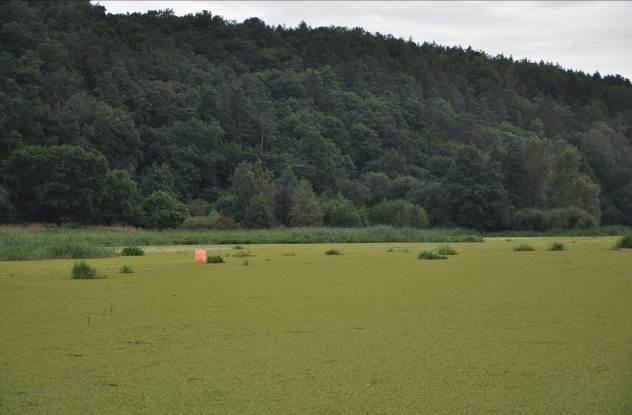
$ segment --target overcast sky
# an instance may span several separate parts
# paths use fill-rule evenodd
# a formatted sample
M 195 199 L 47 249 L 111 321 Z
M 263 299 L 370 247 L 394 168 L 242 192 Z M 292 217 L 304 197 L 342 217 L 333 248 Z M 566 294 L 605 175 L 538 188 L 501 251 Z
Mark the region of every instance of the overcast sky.
M 591 73 L 598 71 L 602 74 L 620 74 L 632 80 L 632 2 L 615 1 L 609 2 L 568 1 L 516 2 L 456 2 L 380 2 L 362 1 L 330 2 L 250 1 L 246 2 L 198 1 L 97 1 L 111 13 L 141 12 L 170 8 L 178 15 L 208 10 L 215 15 L 240 22 L 249 17 L 258 17 L 272 25 L 283 24 L 296 27 L 302 20 L 313 27 L 330 25 L 352 27 L 362 27 L 368 31 L 389 34 L 407 39 L 411 37 L 417 42 L 434 41 L 442 45 L 459 45 L 484 51 L 493 55 L 501 53 L 519 58 L 525 57 L 537 61 L 542 60 L 557 63 L 567 68 L 578 69 Z

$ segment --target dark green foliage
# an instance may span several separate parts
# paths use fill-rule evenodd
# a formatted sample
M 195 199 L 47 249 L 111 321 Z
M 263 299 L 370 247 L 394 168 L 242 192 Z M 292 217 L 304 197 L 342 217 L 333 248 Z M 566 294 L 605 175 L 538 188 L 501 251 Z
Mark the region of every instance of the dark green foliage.
M 563 251 L 566 249 L 564 244 L 563 243 L 555 242 L 551 244 L 547 250 L 550 251 Z
M 447 259 L 447 256 L 443 255 L 441 255 L 433 251 L 431 251 L 425 250 L 420 253 L 417 258 L 419 259 L 428 260 L 432 260 Z
M 323 224 L 327 226 L 338 227 L 361 227 L 366 225 L 366 219 L 363 211 L 355 207 L 351 201 L 340 194 L 330 198 L 325 198 L 321 199 L 321 209 L 323 213 Z
M 441 246 L 437 249 L 437 253 L 440 255 L 457 255 L 458 253 L 455 249 L 447 245 L 443 245 L 445 246 Z
M 509 220 L 508 203 L 508 196 L 502 182 L 498 167 L 492 159 L 475 148 L 467 146 L 460 149 L 457 153 L 453 163 L 447 173 L 445 186 L 446 198 L 443 206 L 451 221 L 455 224 L 472 228 L 490 230 L 502 228 L 506 226 Z
M 121 250 L 121 256 L 144 256 L 145 253 L 143 249 L 139 247 L 135 246 L 129 246 L 131 247 L 126 247 Z
M 551 64 L 520 61 L 464 48 L 415 43 L 358 29 L 267 26 L 257 18 L 237 23 L 206 13 L 178 17 L 168 12 L 107 16 L 102 6 L 86 2 L 0 2 L 0 222 L 15 221 L 76 222 L 90 224 L 129 224 L 160 228 L 177 226 L 187 215 L 178 203 L 186 203 L 192 216 L 206 218 L 214 206 L 222 217 L 187 221 L 185 229 L 222 229 L 300 225 L 365 226 L 367 222 L 426 227 L 422 206 L 433 226 L 459 226 L 493 231 L 516 227 L 532 230 L 632 223 L 632 84 L 621 76 L 601 76 L 566 70 Z M 416 205 L 414 216 L 402 201 Z
M 11 222 L 14 218 L 15 213 L 13 205 L 9 199 L 9 193 L 4 187 L 0 186 L 0 224 L 8 223 Z
M 229 218 L 224 216 L 216 211 L 212 210 L 207 216 L 195 216 L 187 217 L 178 227 L 179 229 L 190 230 L 210 230 L 215 229 L 220 230 L 235 229 L 239 227 Z
M 73 279 L 97 279 L 97 273 L 96 268 L 84 261 L 79 261 L 74 264 L 71 273 Z
M 256 229 L 263 228 L 269 228 L 273 226 L 275 222 L 272 208 L 269 197 L 263 194 L 258 194 L 249 200 L 249 202 L 246 208 L 243 220 L 243 224 L 247 227 Z
M 523 244 L 518 245 L 513 247 L 513 251 L 520 251 L 518 252 L 525 251 L 535 251 L 535 248 L 528 244 L 523 243 Z
M 333 248 L 326 251 L 325 250 L 325 255 L 330 256 L 342 255 L 342 252 L 337 249 Z
M 404 200 L 399 199 L 390 201 L 383 201 L 373 206 L 369 210 L 369 220 L 372 225 L 383 224 L 401 227 L 408 226 L 418 228 L 427 226 L 428 222 L 424 209 L 409 202 Z
M 572 206 L 568 207 L 548 210 L 532 209 L 523 209 L 516 212 L 513 218 L 513 228 L 521 230 L 543 231 L 549 229 L 582 229 L 594 227 L 598 225 L 597 219 L 582 209 Z
M 138 187 L 137 183 L 132 180 L 127 171 L 123 170 L 110 170 L 107 174 L 104 189 L 104 196 L 102 202 L 102 210 L 101 217 L 104 223 L 109 225 L 114 224 L 132 224 L 136 225 L 141 224 L 143 213 L 143 199 Z
M 119 273 L 129 274 L 130 273 L 134 273 L 134 271 L 132 267 L 127 265 L 124 265 L 119 268 Z
M 291 196 L 291 206 L 288 217 L 290 226 L 318 226 L 322 225 L 323 218 L 323 214 L 317 198 L 312 189 L 310 184 L 306 181 L 303 180 L 298 182 Z
M 173 228 L 181 224 L 188 216 L 188 212 L 185 206 L 170 194 L 163 191 L 155 191 L 145 200 L 144 207 L 144 226 L 157 229 Z
M 632 249 L 632 234 L 627 234 L 618 240 L 615 246 L 616 249 Z
M 6 162 L 5 171 L 5 180 L 19 219 L 50 222 L 73 222 L 92 223 L 99 222 L 100 207 L 104 194 L 107 175 L 107 162 L 103 156 L 79 146 L 61 145 L 63 146 L 27 146 L 14 151 Z
M 207 256 L 206 261 L 208 263 L 223 263 L 225 262 L 222 256 Z

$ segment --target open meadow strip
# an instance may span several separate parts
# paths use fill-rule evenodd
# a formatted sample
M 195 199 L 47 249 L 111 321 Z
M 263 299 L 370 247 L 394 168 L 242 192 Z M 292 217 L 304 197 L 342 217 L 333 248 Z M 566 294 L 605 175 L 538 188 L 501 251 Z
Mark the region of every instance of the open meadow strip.
M 417 254 L 444 246 L 433 243 L 268 245 L 206 247 L 208 256 L 223 256 L 223 264 L 194 263 L 193 247 L 165 251 L 146 249 L 146 256 L 87 259 L 106 279 L 73 280 L 69 275 L 75 260 L 0 262 L 0 414 L 67 413 L 189 413 L 270 414 L 370 413 L 621 414 L 632 412 L 632 250 L 611 250 L 616 238 L 554 238 L 567 248 L 560 252 L 547 251 L 552 239 L 527 239 L 536 251 L 515 253 L 512 248 L 525 240 L 500 238 L 476 244 L 450 243 L 458 253 L 442 261 L 419 261 Z M 119 273 L 122 265 L 133 268 L 134 273 Z M 325 255 L 333 248 L 343 255 Z

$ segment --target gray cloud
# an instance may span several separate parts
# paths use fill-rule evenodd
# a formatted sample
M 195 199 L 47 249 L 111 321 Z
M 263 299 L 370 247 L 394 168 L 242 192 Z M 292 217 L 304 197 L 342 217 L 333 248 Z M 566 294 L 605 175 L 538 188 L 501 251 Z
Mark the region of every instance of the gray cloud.
M 427 41 L 449 46 L 459 45 L 485 51 L 493 55 L 501 53 L 519 58 L 558 63 L 566 68 L 578 69 L 591 73 L 598 71 L 603 74 L 619 74 L 632 79 L 632 2 L 547 1 L 537 2 L 483 2 L 473 1 L 451 2 L 413 2 L 405 1 L 383 2 L 359 1 L 324 2 L 254 1 L 245 2 L 189 1 L 166 2 L 160 1 L 99 1 L 111 14 L 171 8 L 179 15 L 208 10 L 229 20 L 242 21 L 249 17 L 258 17 L 272 25 L 297 26 L 302 20 L 312 27 L 331 26 L 362 27 L 370 32 L 378 32 L 421 42 Z

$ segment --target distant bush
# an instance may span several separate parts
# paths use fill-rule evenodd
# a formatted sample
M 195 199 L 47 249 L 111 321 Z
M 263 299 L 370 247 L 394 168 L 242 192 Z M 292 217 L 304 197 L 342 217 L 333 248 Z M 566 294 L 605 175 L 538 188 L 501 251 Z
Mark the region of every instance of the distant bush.
M 446 245 L 439 247 L 437 251 L 439 255 L 457 255 L 458 253 L 455 249 L 447 245 Z
M 543 231 L 549 229 L 584 229 L 598 226 L 599 222 L 594 216 L 584 210 L 577 207 L 571 206 L 572 207 L 558 208 L 550 210 L 530 209 L 532 208 L 519 210 L 514 214 L 513 221 L 513 227 L 516 229 L 538 231 Z
M 188 230 L 230 230 L 240 228 L 231 218 L 225 216 L 214 210 L 213 210 L 206 216 L 187 217 L 178 227 L 179 229 Z
M 535 251 L 535 248 L 530 245 L 526 244 L 521 244 L 513 247 L 513 251 Z
M 182 223 L 188 217 L 188 209 L 172 195 L 164 191 L 156 191 L 147 197 L 144 204 L 144 225 L 147 227 L 157 229 L 174 228 Z
M 339 194 L 337 196 L 330 198 L 323 198 L 320 203 L 323 214 L 323 222 L 325 226 L 340 227 L 361 227 L 366 225 L 366 222 L 361 210 L 355 207 L 352 202 Z
M 245 227 L 256 229 L 269 228 L 273 226 L 275 222 L 275 220 L 272 209 L 271 204 L 268 199 L 267 195 L 259 194 L 250 199 L 246 208 L 243 221 L 241 222 Z
M 79 261 L 74 264 L 72 270 L 72 279 L 97 279 L 97 273 L 96 268 L 84 261 Z
M 627 234 L 618 240 L 615 246 L 616 249 L 632 249 L 632 234 Z
M 233 249 L 236 250 L 240 250 L 244 249 L 244 247 L 240 245 L 233 246 Z
M 545 212 L 539 209 L 532 209 L 531 208 L 518 210 L 514 215 L 513 220 L 513 227 L 517 229 L 540 231 L 546 230 L 549 226 L 547 216 Z
M 548 251 L 563 251 L 565 250 L 565 246 L 563 243 L 555 242 L 549 246 Z
M 139 247 L 135 246 L 129 246 L 131 247 L 126 247 L 121 250 L 121 256 L 142 256 L 145 254 L 143 249 Z
M 243 260 L 242 265 L 247 266 L 249 265 L 249 261 L 247 260 Z
M 223 263 L 225 262 L 222 256 L 207 256 L 206 261 L 208 263 Z
M 332 255 L 342 255 L 342 252 L 334 248 L 325 251 L 325 255 L 331 256 Z
M 189 230 L 208 230 L 213 229 L 217 219 L 206 216 L 192 216 L 185 219 L 178 227 L 178 229 Z
M 415 205 L 410 202 L 399 199 L 397 200 L 385 200 L 373 206 L 369 209 L 369 222 L 374 225 L 381 224 L 402 227 L 408 226 L 418 228 L 424 227 L 428 225 L 428 221 L 426 213 L 422 207 Z
M 418 259 L 428 260 L 432 260 L 447 259 L 447 256 L 441 255 L 433 251 L 427 251 L 427 250 L 422 252 L 418 255 Z
M 212 209 L 212 205 L 208 202 L 204 200 L 200 199 L 194 199 L 187 203 L 186 206 L 191 216 L 196 217 L 207 217 Z
M 127 265 L 124 265 L 119 268 L 119 273 L 129 274 L 130 273 L 134 273 L 134 271 L 132 267 Z
M 564 208 L 554 209 L 548 212 L 548 220 L 550 228 L 589 228 L 597 226 L 599 224 L 597 219 L 585 210 L 573 206 Z

